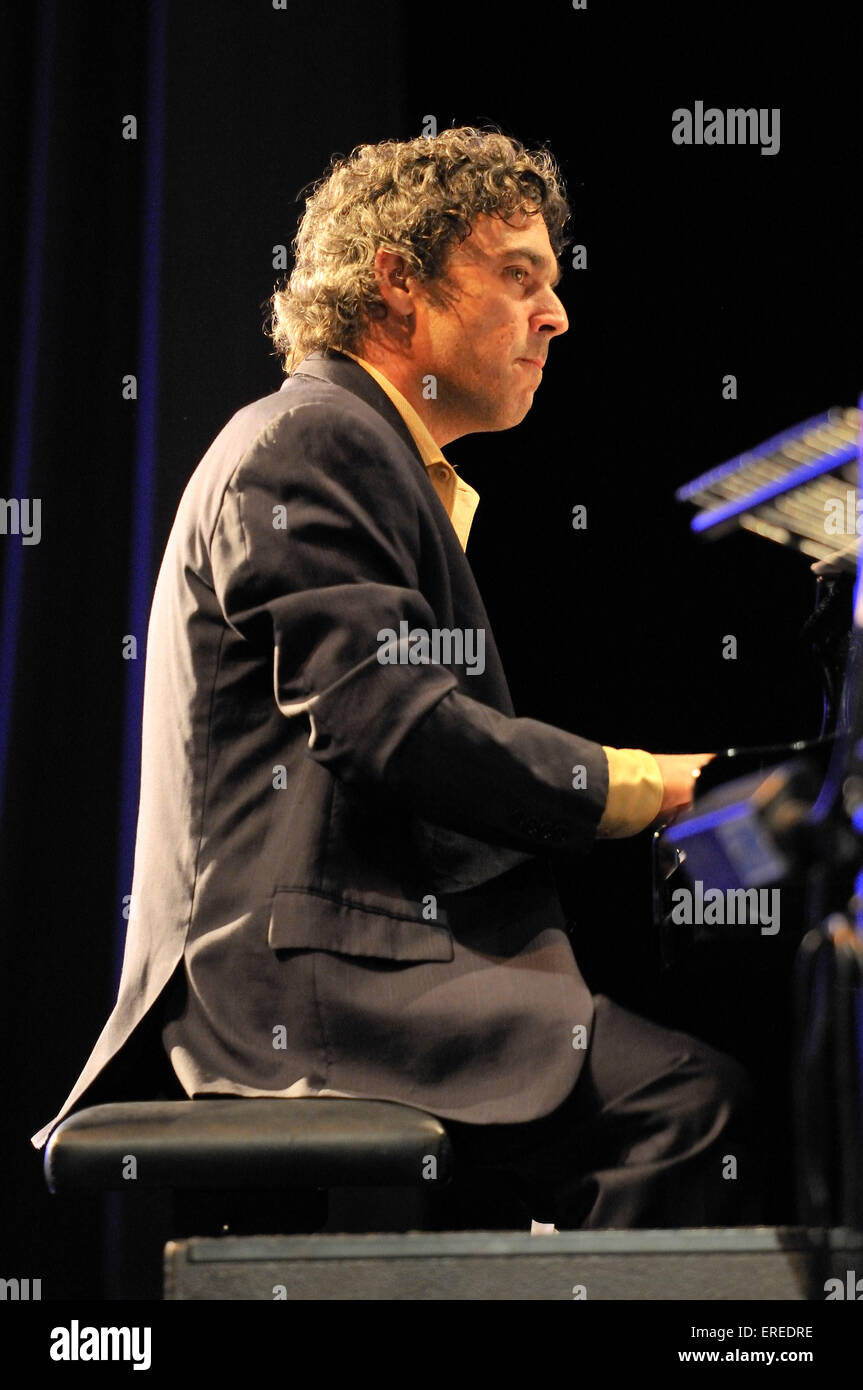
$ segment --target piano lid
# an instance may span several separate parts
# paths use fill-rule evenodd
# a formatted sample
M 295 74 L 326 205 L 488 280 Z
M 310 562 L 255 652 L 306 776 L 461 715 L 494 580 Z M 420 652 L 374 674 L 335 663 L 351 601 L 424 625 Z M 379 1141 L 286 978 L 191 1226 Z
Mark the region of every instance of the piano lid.
M 816 561 L 829 561 L 836 569 L 853 573 L 857 570 L 858 510 L 858 461 L 863 413 L 859 407 L 834 407 L 709 470 L 675 492 L 676 500 L 693 504 L 699 509 L 690 524 L 693 532 L 718 536 L 740 527 L 803 553 Z

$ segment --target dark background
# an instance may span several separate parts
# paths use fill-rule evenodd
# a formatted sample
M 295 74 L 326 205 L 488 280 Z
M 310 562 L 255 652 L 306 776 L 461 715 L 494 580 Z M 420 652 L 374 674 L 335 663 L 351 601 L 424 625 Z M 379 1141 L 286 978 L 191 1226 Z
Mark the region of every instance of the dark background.
M 150 592 L 177 502 L 196 461 L 236 408 L 279 387 L 280 368 L 262 331 L 264 304 L 276 281 L 271 248 L 292 241 L 306 184 L 359 143 L 418 135 L 428 114 L 444 125 L 495 123 L 530 146 L 548 142 L 568 180 L 574 241 L 587 245 L 588 270 L 566 268 L 560 291 L 571 328 L 556 344 L 530 416 L 513 432 L 461 439 L 445 452 L 482 496 L 468 548 L 519 711 L 612 745 L 684 752 L 815 735 L 822 713 L 817 675 L 797 637 L 815 598 L 807 561 L 742 533 L 711 545 L 693 538 L 673 490 L 707 468 L 834 404 L 853 405 L 860 394 L 859 35 L 836 0 L 806 9 L 800 28 L 786 5 L 572 6 L 543 0 L 526 7 L 315 0 L 315 4 L 160 2 L 22 7 L 4 16 L 3 228 L 8 247 L 1 292 L 9 361 L 0 383 L 10 454 L 2 494 L 42 497 L 42 543 L 31 548 L 1 536 L 5 607 L 3 713 L 11 735 L 4 783 L 2 977 L 4 1122 L 0 1276 L 42 1277 L 44 1298 L 113 1296 L 158 1278 L 158 1242 L 149 1240 L 146 1269 L 116 1251 L 104 1262 L 101 1202 L 70 1205 L 48 1196 L 29 1136 L 56 1111 L 82 1067 L 113 1002 L 131 867 L 137 776 L 136 723 Z M 774 1149 L 771 1222 L 793 1220 L 787 1134 L 788 1031 L 784 968 L 766 953 L 744 970 L 732 953 L 663 972 L 650 912 L 650 838 L 647 833 L 558 866 L 578 956 L 592 987 L 741 1056 L 756 1076 Z M 670 139 L 673 109 L 705 105 L 781 108 L 781 152 L 763 156 L 757 147 L 675 147 Z M 121 378 L 139 374 L 139 400 L 122 400 Z M 138 662 L 122 660 L 123 636 L 138 636 Z M 138 115 L 138 141 L 121 139 L 122 118 Z M 723 374 L 737 375 L 738 400 L 722 400 Z M 588 506 L 587 530 L 571 529 L 574 504 Z M 738 660 L 721 659 L 724 635 L 738 637 Z M 128 1223 L 162 1219 L 152 1199 Z

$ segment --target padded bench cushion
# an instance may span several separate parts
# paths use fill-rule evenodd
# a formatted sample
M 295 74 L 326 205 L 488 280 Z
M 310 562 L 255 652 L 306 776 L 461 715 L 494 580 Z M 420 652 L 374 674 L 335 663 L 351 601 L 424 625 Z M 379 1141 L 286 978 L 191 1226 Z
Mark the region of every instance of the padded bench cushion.
M 64 1120 L 51 1135 L 45 1153 L 45 1177 L 52 1193 L 88 1190 L 128 1190 L 133 1186 L 168 1189 L 227 1190 L 385 1186 L 420 1187 L 430 1178 L 448 1182 L 452 1165 L 451 1146 L 441 1121 L 416 1107 L 391 1102 L 325 1098 L 291 1099 L 223 1098 L 102 1104 L 81 1110 Z

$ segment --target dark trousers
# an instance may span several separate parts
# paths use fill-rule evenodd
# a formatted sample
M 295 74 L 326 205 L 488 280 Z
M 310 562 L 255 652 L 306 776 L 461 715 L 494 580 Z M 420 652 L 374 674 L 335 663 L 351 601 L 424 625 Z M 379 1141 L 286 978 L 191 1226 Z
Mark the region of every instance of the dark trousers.
M 554 1223 L 559 1230 L 608 1228 L 761 1225 L 762 1181 L 757 1103 L 746 1072 L 735 1060 L 686 1034 L 661 1027 L 626 1010 L 603 995 L 596 995 L 594 1025 L 582 1074 L 567 1099 L 547 1117 L 523 1124 L 484 1126 L 445 1121 L 455 1149 L 455 1180 L 433 1198 L 431 1229 L 529 1229 L 531 1220 Z

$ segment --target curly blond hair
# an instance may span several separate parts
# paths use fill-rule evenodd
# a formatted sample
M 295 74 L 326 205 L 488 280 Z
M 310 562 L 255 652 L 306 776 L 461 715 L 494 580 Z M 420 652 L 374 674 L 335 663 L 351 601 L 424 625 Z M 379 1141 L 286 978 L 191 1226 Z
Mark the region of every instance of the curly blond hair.
M 372 320 L 386 318 L 386 307 L 377 290 L 373 260 L 378 247 L 403 255 L 409 267 L 436 298 L 446 299 L 446 265 L 452 248 L 470 235 L 473 219 L 484 213 L 507 217 L 519 209 L 543 216 L 555 256 L 559 256 L 567 242 L 562 233 L 570 214 L 560 172 L 552 155 L 545 149 L 531 151 L 499 130 L 463 126 L 446 129 L 434 136 L 356 146 L 349 157 L 335 155 L 326 174 L 313 185 L 294 242 L 294 268 L 286 282 L 269 300 L 271 318 L 267 330 L 288 374 L 315 348 L 346 349 L 357 354 Z

